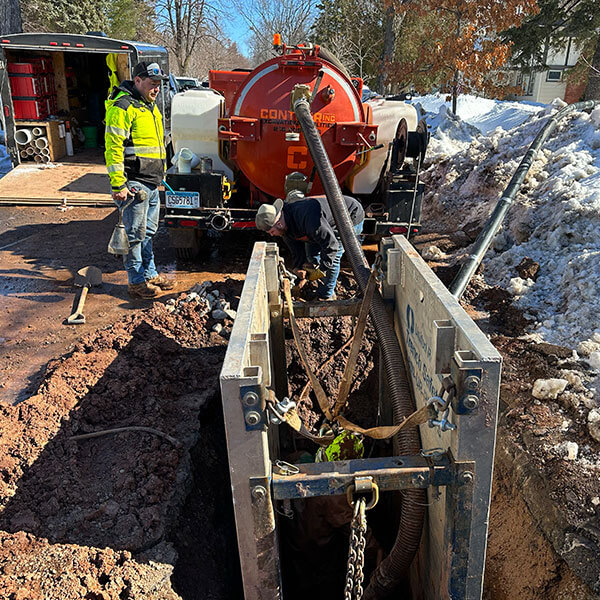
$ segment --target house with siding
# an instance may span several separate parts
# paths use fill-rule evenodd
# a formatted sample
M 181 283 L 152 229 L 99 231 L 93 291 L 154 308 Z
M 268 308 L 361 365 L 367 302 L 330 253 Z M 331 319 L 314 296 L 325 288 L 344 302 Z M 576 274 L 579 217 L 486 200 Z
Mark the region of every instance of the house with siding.
M 580 55 L 580 51 L 574 39 L 570 37 L 563 45 L 553 48 L 547 45 L 545 54 L 547 66 L 542 70 L 533 65 L 530 72 L 511 70 L 511 85 L 521 87 L 522 95 L 517 95 L 515 99 L 544 103 L 550 103 L 557 97 L 569 103 L 578 101 L 584 90 L 586 84 L 574 85 L 566 80 L 566 71 L 575 65 Z

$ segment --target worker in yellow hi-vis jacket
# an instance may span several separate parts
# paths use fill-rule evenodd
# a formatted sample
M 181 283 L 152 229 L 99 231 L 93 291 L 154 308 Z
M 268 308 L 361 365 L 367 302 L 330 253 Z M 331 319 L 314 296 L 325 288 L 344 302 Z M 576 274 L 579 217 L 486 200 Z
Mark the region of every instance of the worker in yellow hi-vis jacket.
M 175 283 L 156 271 L 152 243 L 152 239 L 158 228 L 160 206 L 158 188 L 164 176 L 166 157 L 161 113 L 155 103 L 162 81 L 168 78 L 157 63 L 139 62 L 133 70 L 134 79 L 125 81 L 115 88 L 106 102 L 105 159 L 111 183 L 113 199 L 119 208 L 123 207 L 123 220 L 130 246 L 128 254 L 124 256 L 124 264 L 128 277 L 128 293 L 135 298 L 152 298 L 158 295 L 159 291 L 173 288 Z

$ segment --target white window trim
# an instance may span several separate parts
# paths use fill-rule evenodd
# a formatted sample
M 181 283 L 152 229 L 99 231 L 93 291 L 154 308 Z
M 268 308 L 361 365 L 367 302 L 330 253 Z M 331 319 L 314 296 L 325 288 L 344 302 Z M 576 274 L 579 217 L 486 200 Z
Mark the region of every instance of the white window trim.
M 562 82 L 563 78 L 563 71 L 559 69 L 549 69 L 546 73 L 546 82 L 554 83 L 558 83 Z M 557 79 L 552 79 L 549 77 L 550 73 L 559 73 L 559 78 Z

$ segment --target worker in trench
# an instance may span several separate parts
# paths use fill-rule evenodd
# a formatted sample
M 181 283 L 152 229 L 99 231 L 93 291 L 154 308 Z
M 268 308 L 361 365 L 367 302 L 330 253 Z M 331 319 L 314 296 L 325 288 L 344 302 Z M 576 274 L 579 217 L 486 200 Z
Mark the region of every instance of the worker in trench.
M 327 199 L 324 195 L 304 198 L 296 201 L 283 203 L 282 199 L 277 199 L 273 205 L 264 204 L 259 207 L 255 219 L 256 227 L 274 236 L 282 237 L 290 249 L 292 255 L 291 270 L 301 277 L 305 276 L 310 280 L 318 280 L 317 295 L 319 300 L 332 300 L 336 298 L 335 289 L 340 270 L 340 264 L 344 249 L 335 226 L 335 222 Z M 364 220 L 364 211 L 362 205 L 355 199 L 349 196 L 343 196 L 357 237 L 361 234 Z
M 162 121 L 162 116 L 155 102 L 162 82 L 168 78 L 157 63 L 140 62 L 134 67 L 133 80 L 126 80 L 113 90 L 106 102 L 105 158 L 111 184 L 113 200 L 119 208 L 123 208 L 123 222 L 129 243 L 129 250 L 123 259 L 128 278 L 128 292 L 131 297 L 147 299 L 156 297 L 161 290 L 173 289 L 176 283 L 156 271 L 152 240 L 158 228 L 160 204 L 158 186 L 163 180 L 166 162 Z

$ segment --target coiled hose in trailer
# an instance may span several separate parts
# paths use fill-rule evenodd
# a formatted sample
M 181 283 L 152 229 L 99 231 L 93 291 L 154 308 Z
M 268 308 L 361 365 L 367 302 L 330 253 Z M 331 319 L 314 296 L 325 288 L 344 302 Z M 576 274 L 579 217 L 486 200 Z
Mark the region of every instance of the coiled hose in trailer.
M 370 274 L 369 265 L 358 241 L 335 174 L 313 120 L 307 98 L 303 96 L 295 100 L 293 106 L 334 217 L 335 223 L 359 286 L 364 293 Z M 395 543 L 389 554 L 382 562 L 373 575 L 364 596 L 366 600 L 383 597 L 389 594 L 406 574 L 418 548 L 423 527 L 425 496 L 424 490 L 413 489 L 402 492 L 400 525 Z M 394 423 L 399 423 L 415 410 L 402 354 L 391 320 L 386 310 L 382 296 L 376 290 L 371 305 L 370 314 L 380 346 L 388 391 L 391 399 Z M 399 433 L 395 441 L 398 454 L 417 455 L 421 449 L 418 431 L 412 427 Z
M 600 105 L 599 101 L 583 101 L 566 106 L 549 119 L 533 141 L 500 199 L 496 205 L 492 214 L 475 242 L 473 250 L 450 285 L 449 290 L 457 299 L 461 297 L 474 274 L 502 224 L 503 220 L 523 182 L 539 149 L 553 132 L 561 119 L 576 110 L 589 110 Z

